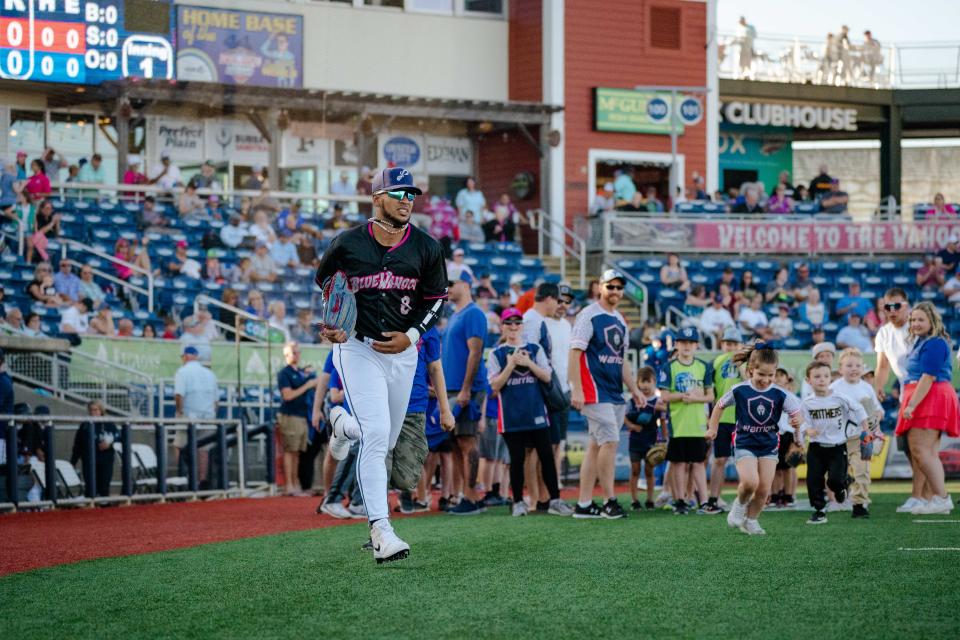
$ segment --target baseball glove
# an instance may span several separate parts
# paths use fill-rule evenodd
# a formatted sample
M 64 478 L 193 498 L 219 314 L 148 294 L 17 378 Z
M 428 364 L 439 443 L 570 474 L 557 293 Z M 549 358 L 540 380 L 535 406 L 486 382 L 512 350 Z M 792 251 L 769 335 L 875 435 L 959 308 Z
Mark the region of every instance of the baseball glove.
M 656 442 L 648 451 L 645 457 L 647 464 L 652 466 L 656 466 L 660 464 L 665 460 L 667 451 L 667 444 L 664 442 Z
M 796 442 L 790 443 L 790 445 L 784 459 L 785 463 L 790 467 L 794 468 L 806 462 L 805 452 L 803 446 Z
M 355 296 L 349 289 L 347 278 L 343 271 L 339 271 L 324 281 L 322 288 L 319 315 L 319 329 L 328 328 L 341 329 L 349 335 L 353 333 L 357 317 L 357 312 Z

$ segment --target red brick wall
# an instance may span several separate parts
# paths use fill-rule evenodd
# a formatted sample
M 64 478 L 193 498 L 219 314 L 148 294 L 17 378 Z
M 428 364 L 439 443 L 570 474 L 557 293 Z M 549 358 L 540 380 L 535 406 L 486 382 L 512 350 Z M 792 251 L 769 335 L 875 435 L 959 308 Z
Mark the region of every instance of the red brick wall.
M 593 111 L 592 92 L 593 87 L 631 88 L 638 85 L 706 85 L 706 3 L 674 0 L 567 0 L 565 18 L 565 113 L 566 213 L 568 225 L 572 227 L 574 217 L 584 214 L 592 197 L 588 192 L 588 149 L 593 148 L 670 153 L 670 136 L 598 132 L 592 130 Z M 676 51 L 649 47 L 649 6 L 679 7 L 681 11 L 681 48 Z M 706 125 L 702 122 L 680 137 L 678 152 L 685 155 L 685 179 L 689 187 L 692 172 L 706 173 Z
M 509 55 L 509 78 L 508 91 L 510 100 L 536 102 L 542 101 L 542 0 L 521 0 L 509 2 L 509 33 L 508 37 Z
M 521 212 L 540 207 L 541 197 L 539 188 L 540 174 L 540 160 L 534 148 L 516 131 L 486 134 L 478 143 L 478 185 L 486 197 L 491 208 L 502 193 L 509 193 L 515 205 Z M 522 171 L 528 171 L 534 176 L 535 190 L 529 199 L 520 201 L 514 196 L 510 187 L 515 175 Z M 536 242 L 525 225 L 521 225 L 521 232 L 524 249 L 528 254 L 536 251 Z M 534 139 L 538 139 L 540 127 L 530 127 L 530 131 Z M 511 6 L 519 3 L 512 1 Z

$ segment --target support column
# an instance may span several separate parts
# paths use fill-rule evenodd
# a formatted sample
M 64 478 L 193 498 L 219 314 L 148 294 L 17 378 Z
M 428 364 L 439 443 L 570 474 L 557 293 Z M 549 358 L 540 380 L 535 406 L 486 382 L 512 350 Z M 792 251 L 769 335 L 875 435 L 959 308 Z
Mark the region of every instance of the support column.
M 542 8 L 543 103 L 553 106 L 563 106 L 565 102 L 564 68 L 565 0 L 544 0 Z M 545 141 L 551 129 L 560 133 L 560 143 L 556 146 L 544 145 L 545 156 L 541 163 L 541 205 L 553 223 L 561 228 L 567 226 L 565 207 L 565 146 L 566 140 L 563 110 L 550 115 L 549 124 L 545 123 L 547 131 L 542 131 L 540 138 Z M 557 255 L 563 250 L 560 243 L 550 242 L 550 254 Z
M 268 111 L 267 118 L 267 127 L 269 131 L 270 145 L 268 160 L 268 164 L 269 182 L 271 186 L 271 190 L 280 191 L 284 190 L 280 177 L 279 168 L 281 155 L 282 131 L 279 123 L 280 113 L 279 109 L 273 108 Z
M 120 184 L 123 180 L 123 176 L 127 169 L 128 161 L 128 155 L 131 107 L 125 94 L 121 94 L 117 102 L 117 107 L 114 116 L 114 122 L 117 135 L 117 183 Z M 146 163 L 142 165 L 146 172 Z
M 901 110 L 898 105 L 891 105 L 885 109 L 887 117 L 887 121 L 881 130 L 880 137 L 880 195 L 882 200 L 892 195 L 895 199 L 898 205 L 902 207 L 901 185 L 902 177 L 902 127 Z
M 720 178 L 719 170 L 719 83 L 717 41 L 717 12 L 718 0 L 707 0 L 707 72 L 706 85 L 708 90 L 705 96 L 706 147 L 707 151 L 706 157 L 705 188 L 708 195 L 714 193 L 719 187 Z

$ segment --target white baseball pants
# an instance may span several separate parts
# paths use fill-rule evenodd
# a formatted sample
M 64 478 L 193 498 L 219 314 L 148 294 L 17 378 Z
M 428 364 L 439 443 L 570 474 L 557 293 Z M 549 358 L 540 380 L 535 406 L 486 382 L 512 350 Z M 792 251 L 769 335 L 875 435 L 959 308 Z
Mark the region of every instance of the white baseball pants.
M 351 337 L 347 342 L 333 345 L 333 361 L 342 381 L 347 402 L 360 427 L 360 444 L 357 463 L 357 480 L 369 520 L 373 521 L 389 517 L 388 499 L 388 481 L 385 463 L 387 452 L 395 446 L 404 420 L 418 361 L 418 351 L 413 345 L 400 354 L 382 354 L 375 351 L 369 345 Z

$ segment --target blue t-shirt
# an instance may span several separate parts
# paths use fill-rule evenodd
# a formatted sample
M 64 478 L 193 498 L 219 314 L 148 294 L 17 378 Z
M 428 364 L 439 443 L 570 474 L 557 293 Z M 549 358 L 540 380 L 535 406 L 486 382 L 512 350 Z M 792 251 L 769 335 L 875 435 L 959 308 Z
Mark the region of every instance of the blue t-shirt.
M 314 373 L 308 373 L 299 368 L 288 365 L 278 373 L 278 389 L 288 388 L 295 390 L 316 377 Z M 286 415 L 308 418 L 311 410 L 313 391 L 309 390 L 292 400 L 282 400 L 279 413 Z
M 336 371 L 333 361 L 333 352 L 329 351 L 324 363 L 322 371 L 327 374 L 332 376 Z
M 418 362 L 407 410 L 407 413 L 413 413 L 426 412 L 429 398 L 427 365 L 440 359 L 441 343 L 440 335 L 434 326 L 420 338 L 417 345 L 418 351 Z
M 539 381 L 528 368 L 517 367 L 512 372 L 505 385 L 499 392 L 500 407 L 498 429 L 499 433 L 545 429 L 549 426 L 548 414 L 544 401 Z M 507 357 L 516 348 L 505 344 L 499 346 L 490 353 L 491 370 L 498 365 L 501 371 L 506 367 Z M 525 347 L 531 359 L 541 366 L 549 366 L 539 345 L 528 343 Z
M 734 386 L 717 401 L 721 408 L 736 406 L 736 427 L 734 443 L 735 448 L 743 448 L 764 455 L 771 455 L 776 452 L 779 444 L 779 423 L 782 413 L 795 416 L 801 409 L 798 398 L 777 385 L 772 385 L 763 390 L 757 390 L 749 380 Z
M 14 188 L 14 184 L 16 180 L 16 175 L 3 171 L 0 175 L 0 206 L 7 207 L 16 203 L 16 192 Z
M 486 404 L 486 419 L 497 419 L 499 416 L 499 396 L 493 394 L 492 389 L 488 383 L 486 390 L 487 397 Z
M 870 301 L 860 296 L 850 296 L 848 295 L 841 298 L 837 303 L 835 308 L 839 310 L 852 304 L 853 306 L 850 311 L 856 312 L 863 319 L 872 309 L 872 305 Z M 845 313 L 840 317 L 845 317 Z
M 642 427 L 642 431 L 629 431 L 629 450 L 636 451 L 648 450 L 655 444 L 657 435 L 657 413 L 656 409 L 657 397 L 649 398 L 643 406 L 638 406 L 633 398 L 629 401 L 627 408 L 626 419 Z
M 487 320 L 483 311 L 474 302 L 454 313 L 450 318 L 443 336 L 442 366 L 448 391 L 455 392 L 460 391 L 464 381 L 469 353 L 468 338 L 478 338 L 484 343 L 487 335 Z M 483 390 L 487 384 L 486 368 L 481 354 L 479 368 L 473 380 L 471 391 L 476 392 Z
M 335 368 L 331 374 L 329 389 L 334 389 L 343 390 L 343 385 L 338 372 Z M 344 398 L 344 402 L 340 403 L 336 403 L 329 400 L 329 395 L 326 400 L 328 404 L 328 409 L 337 406 L 342 406 L 349 414 L 353 415 L 349 405 L 349 400 L 345 393 Z
M 936 382 L 952 381 L 952 359 L 949 346 L 943 338 L 937 337 L 928 337 L 917 341 L 908 355 L 904 383 L 917 383 L 924 374 L 933 376 Z

